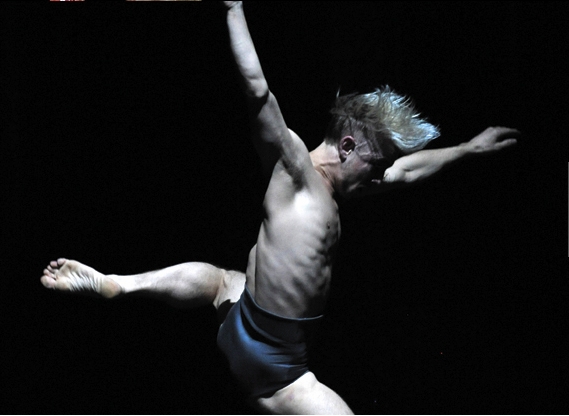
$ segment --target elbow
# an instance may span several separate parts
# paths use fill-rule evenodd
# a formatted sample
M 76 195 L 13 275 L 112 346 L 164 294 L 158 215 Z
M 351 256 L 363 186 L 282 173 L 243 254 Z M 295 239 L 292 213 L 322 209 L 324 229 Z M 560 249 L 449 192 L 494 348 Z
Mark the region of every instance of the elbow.
M 395 169 L 390 172 L 386 179 L 390 183 L 398 188 L 406 188 L 421 182 L 422 178 L 417 172 L 412 170 L 399 169 Z
M 266 101 L 269 95 L 270 91 L 267 83 L 265 78 L 250 80 L 247 83 L 246 90 L 245 92 L 248 99 L 252 101 Z
M 419 173 L 421 172 L 413 171 L 406 171 L 403 180 L 407 185 L 415 184 L 423 181 L 423 176 Z

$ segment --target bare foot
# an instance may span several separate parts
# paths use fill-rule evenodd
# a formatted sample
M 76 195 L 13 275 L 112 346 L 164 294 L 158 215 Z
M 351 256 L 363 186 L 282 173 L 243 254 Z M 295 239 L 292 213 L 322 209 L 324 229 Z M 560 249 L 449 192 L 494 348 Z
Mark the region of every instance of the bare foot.
M 64 291 L 96 293 L 106 298 L 112 298 L 122 293 L 121 287 L 113 280 L 90 267 L 76 261 L 61 258 L 56 261 L 51 261 L 43 273 L 41 280 L 42 284 L 47 288 Z

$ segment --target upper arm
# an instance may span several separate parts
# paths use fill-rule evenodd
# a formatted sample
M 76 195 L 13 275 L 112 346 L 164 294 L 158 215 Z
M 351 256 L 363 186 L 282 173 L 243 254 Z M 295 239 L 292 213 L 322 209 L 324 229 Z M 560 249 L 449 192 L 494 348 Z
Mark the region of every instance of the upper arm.
M 271 174 L 277 162 L 281 160 L 286 170 L 294 176 L 301 176 L 305 169 L 311 166 L 308 150 L 300 138 L 287 127 L 276 99 L 272 92 L 268 91 L 263 97 L 249 99 L 249 107 L 252 130 L 252 136 L 255 147 L 261 159 L 264 171 L 267 176 Z

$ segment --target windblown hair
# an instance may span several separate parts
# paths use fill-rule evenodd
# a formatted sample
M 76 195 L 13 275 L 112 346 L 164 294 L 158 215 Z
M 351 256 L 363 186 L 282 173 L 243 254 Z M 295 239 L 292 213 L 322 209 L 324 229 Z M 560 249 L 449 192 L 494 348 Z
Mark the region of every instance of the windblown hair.
M 332 118 L 328 128 L 326 141 L 335 142 L 348 132 L 353 134 L 354 130 L 361 130 L 368 140 L 375 140 L 377 145 L 381 146 L 381 142 L 386 138 L 390 139 L 400 152 L 404 154 L 412 153 L 423 148 L 432 140 L 440 135 L 439 129 L 420 117 L 411 100 L 392 91 L 389 86 L 376 89 L 373 93 L 361 94 L 355 93 L 337 97 L 334 106 L 331 110 Z

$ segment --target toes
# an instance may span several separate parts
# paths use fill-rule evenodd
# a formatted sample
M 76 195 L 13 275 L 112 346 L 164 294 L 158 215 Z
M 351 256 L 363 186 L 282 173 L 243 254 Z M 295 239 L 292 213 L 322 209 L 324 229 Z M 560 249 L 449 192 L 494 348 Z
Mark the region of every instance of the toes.
M 51 278 L 48 276 L 45 275 L 40 278 L 41 282 L 44 286 L 45 287 L 51 289 L 55 289 L 55 284 L 56 284 L 55 280 Z
M 49 270 L 56 269 L 57 269 L 63 266 L 67 261 L 68 260 L 64 258 L 60 258 L 54 261 L 51 261 L 48 267 L 48 269 L 50 265 L 51 269 Z
M 61 270 L 62 266 L 68 261 L 64 258 L 60 258 L 50 262 L 48 266 L 44 269 L 43 274 L 41 278 L 41 282 L 46 288 L 60 290 L 68 290 L 66 279 L 58 279 L 57 276 L 59 274 L 61 278 L 62 271 Z M 66 274 L 64 270 L 62 274 Z

